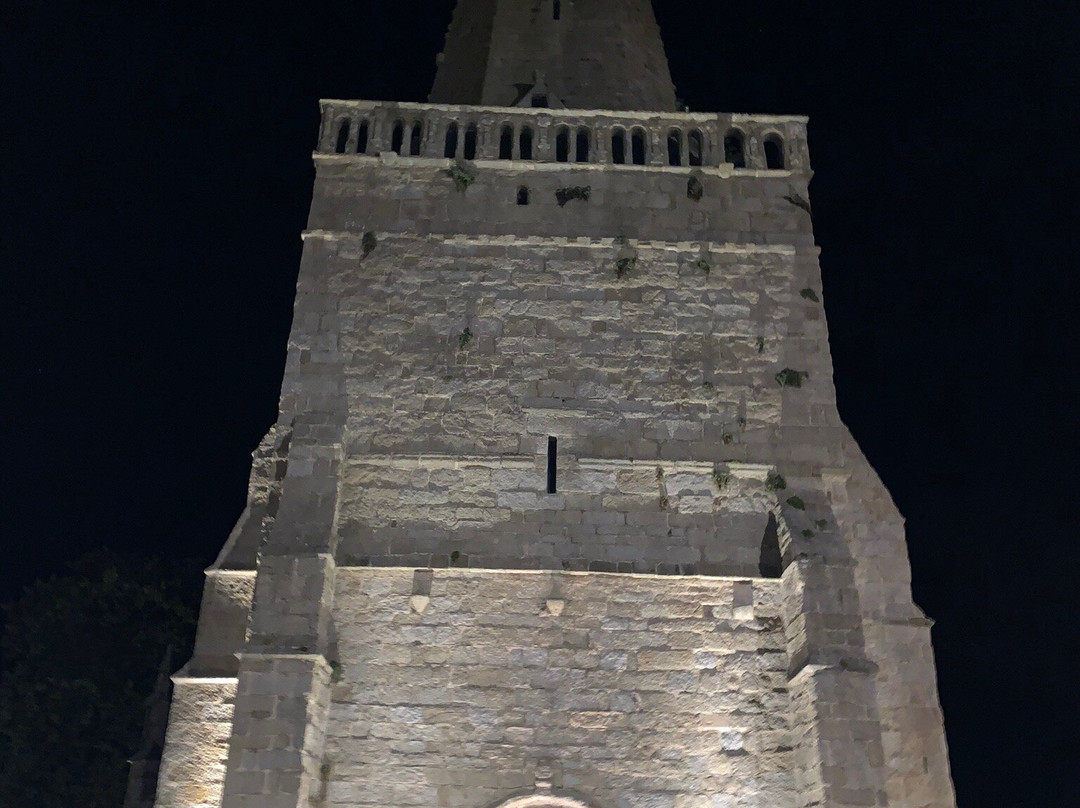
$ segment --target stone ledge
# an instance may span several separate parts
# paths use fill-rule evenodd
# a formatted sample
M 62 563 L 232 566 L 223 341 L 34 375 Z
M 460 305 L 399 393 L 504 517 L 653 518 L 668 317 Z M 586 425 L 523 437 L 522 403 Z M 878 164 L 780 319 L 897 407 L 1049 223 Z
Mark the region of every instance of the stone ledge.
M 193 674 L 186 674 L 183 669 L 170 677 L 170 680 L 175 684 L 189 684 L 213 686 L 222 685 L 236 685 L 238 682 L 238 677 L 234 676 L 201 676 Z
M 379 231 L 374 234 L 400 240 L 435 242 L 443 245 L 486 246 L 534 245 L 578 248 L 613 249 L 624 244 L 614 238 L 566 237 L 555 237 L 524 235 L 471 235 L 465 234 L 417 235 L 412 233 Z M 634 239 L 629 242 L 637 250 L 657 250 L 694 252 L 706 249 L 711 252 L 737 255 L 752 254 L 769 254 L 787 256 L 804 255 L 808 252 L 820 253 L 820 247 L 798 248 L 794 244 L 776 243 L 691 241 L 683 242 L 668 242 L 644 239 Z M 309 229 L 301 232 L 301 240 L 318 239 L 330 241 L 344 241 L 361 243 L 364 233 L 359 231 L 341 230 Z
M 440 576 L 452 574 L 459 576 L 490 575 L 555 575 L 575 577 L 600 576 L 605 578 L 644 579 L 652 580 L 675 579 L 679 580 L 694 579 L 737 583 L 744 582 L 780 587 L 781 579 L 755 576 L 715 574 L 680 575 L 634 572 L 610 572 L 594 570 L 577 570 L 521 568 L 475 567 L 447 567 L 445 568 L 423 568 L 436 570 Z M 386 572 L 414 572 L 418 567 L 405 565 L 351 565 L 346 563 L 337 565 L 337 573 L 369 573 L 378 574 Z M 289 656 L 284 654 L 279 655 L 269 654 L 265 656 Z
M 769 169 L 735 168 L 732 163 L 722 163 L 716 166 L 681 166 L 572 162 L 545 162 L 534 160 L 510 159 L 477 159 L 467 161 L 469 165 L 483 169 L 504 169 L 519 174 L 524 171 L 554 172 L 585 171 L 644 173 L 665 173 L 689 176 L 694 173 L 725 179 L 742 177 L 757 178 L 779 178 L 800 176 L 807 172 L 798 172 L 791 169 Z M 387 164 L 409 166 L 424 166 L 439 165 L 448 168 L 457 161 L 448 158 L 401 155 L 391 151 L 374 154 L 342 154 L 313 151 L 311 156 L 314 164 L 367 163 L 374 165 Z

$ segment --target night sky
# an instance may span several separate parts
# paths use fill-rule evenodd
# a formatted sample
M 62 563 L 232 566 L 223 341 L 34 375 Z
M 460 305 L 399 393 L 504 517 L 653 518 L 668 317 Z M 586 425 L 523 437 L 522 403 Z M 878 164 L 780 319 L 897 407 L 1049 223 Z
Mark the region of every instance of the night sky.
M 942 699 L 959 802 L 963 807 L 1078 805 L 1075 671 L 1077 597 L 1078 320 L 1080 258 L 1079 62 L 1080 2 L 728 3 L 661 0 L 655 3 L 678 93 L 692 109 L 809 114 L 812 190 L 840 411 L 907 519 L 916 600 L 933 619 Z M 7 3 L 2 19 L 2 431 L 0 435 L 0 602 L 72 556 L 102 546 L 211 561 L 244 505 L 250 453 L 274 419 L 311 183 L 319 97 L 424 101 L 453 0 L 417 2 L 329 2 L 272 6 L 147 2 L 134 11 L 88 3 Z

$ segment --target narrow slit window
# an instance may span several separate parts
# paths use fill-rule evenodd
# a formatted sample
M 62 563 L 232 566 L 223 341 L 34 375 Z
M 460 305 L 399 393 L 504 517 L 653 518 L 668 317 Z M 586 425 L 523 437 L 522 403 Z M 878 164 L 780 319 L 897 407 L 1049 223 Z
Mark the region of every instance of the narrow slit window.
M 512 127 L 507 125 L 502 127 L 500 138 L 499 151 L 499 159 L 512 159 L 513 135 Z
M 547 449 L 547 493 L 552 494 L 556 493 L 557 489 L 557 468 L 556 464 L 557 454 L 557 438 L 549 435 Z
M 644 131 L 640 129 L 635 129 L 632 133 L 631 141 L 632 149 L 632 162 L 636 165 L 644 165 L 646 161 L 646 144 Z
M 561 19 L 561 4 L 560 0 L 553 0 L 553 8 L 552 6 L 553 19 L 557 21 Z
M 476 158 L 477 140 L 477 128 L 475 123 L 470 123 L 466 129 L 464 140 L 464 158 L 467 160 L 472 160 Z
M 444 157 L 452 159 L 456 157 L 458 145 L 458 126 L 456 122 L 451 122 L 448 126 L 445 137 L 444 146 Z
M 525 186 L 520 186 L 517 192 L 517 205 L 529 205 L 529 189 Z
M 343 154 L 345 153 L 350 129 L 350 122 L 346 120 L 340 124 L 336 145 L 336 153 Z
M 360 124 L 358 131 L 356 149 L 356 153 L 361 154 L 366 153 L 367 149 L 369 126 L 367 120 L 363 120 Z
M 576 135 L 575 154 L 575 161 L 581 163 L 589 163 L 590 139 L 589 129 L 584 128 L 579 128 Z
M 569 162 L 569 129 L 566 127 L 560 127 L 557 132 L 556 139 L 556 162 Z
M 626 161 L 626 155 L 625 132 L 622 130 L 615 130 L 612 135 L 612 140 L 611 144 L 612 152 L 612 162 L 616 164 L 624 164 Z
M 532 160 L 533 135 L 530 128 L 526 127 L 521 130 L 519 137 L 519 157 L 523 160 Z
M 422 134 L 422 126 L 420 122 L 415 122 L 412 127 L 410 135 L 410 155 L 417 156 L 421 154 Z
M 392 134 L 391 145 L 391 151 L 401 155 L 404 136 L 404 126 L 403 122 L 399 121 L 395 124 Z

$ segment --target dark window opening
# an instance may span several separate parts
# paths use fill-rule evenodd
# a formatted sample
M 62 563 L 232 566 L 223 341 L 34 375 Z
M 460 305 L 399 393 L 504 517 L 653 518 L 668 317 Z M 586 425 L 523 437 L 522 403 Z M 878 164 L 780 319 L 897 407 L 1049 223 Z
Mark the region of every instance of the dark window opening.
M 401 155 L 404 136 L 404 126 L 403 122 L 399 121 L 395 124 L 392 134 L 391 145 L 391 151 Z
M 744 142 L 744 138 L 741 132 L 733 130 L 724 136 L 724 144 L 725 162 L 733 164 L 734 168 L 745 168 L 746 164 Z
M 512 147 L 513 131 L 510 126 L 504 126 L 501 131 L 499 149 L 499 159 L 512 159 Z
M 561 20 L 561 4 L 560 0 L 553 0 L 553 20 Z
M 546 94 L 534 94 L 531 99 L 531 106 L 535 108 L 548 108 L 548 99 Z
M 668 153 L 668 157 L 669 165 L 674 166 L 681 166 L 681 133 L 677 130 L 670 130 L 667 141 Z
M 523 186 L 517 190 L 517 205 L 529 205 L 529 190 L 527 187 Z
M 356 150 L 358 154 L 366 153 L 367 148 L 369 127 L 368 122 L 365 120 L 360 123 L 358 131 Z
M 612 162 L 618 164 L 624 164 L 626 161 L 625 146 L 625 132 L 621 130 L 616 130 L 612 135 Z
M 785 167 L 784 163 L 783 146 L 782 142 L 778 136 L 773 135 L 766 138 L 764 142 L 764 150 L 767 169 L 776 170 L 782 169 Z
M 703 138 L 700 130 L 692 130 L 688 136 L 688 161 L 690 166 L 699 166 L 703 165 Z
M 589 162 L 590 137 L 588 129 L 581 128 L 577 131 L 575 149 L 575 162 Z
M 341 123 L 338 134 L 336 146 L 336 153 L 344 154 L 345 152 L 350 130 L 350 122 L 346 120 Z
M 635 129 L 632 133 L 632 162 L 636 165 L 644 165 L 646 160 L 646 152 L 645 133 L 640 129 Z
M 444 157 L 452 159 L 456 157 L 458 145 L 458 126 L 456 122 L 451 122 L 448 126 L 445 137 L 444 146 Z
M 767 578 L 780 578 L 783 571 L 781 553 L 779 546 L 777 522 L 774 515 L 770 513 L 761 543 L 759 561 L 759 571 L 761 576 Z
M 412 127 L 410 135 L 410 155 L 417 156 L 421 154 L 422 132 L 422 126 L 420 122 L 415 122 Z
M 523 160 L 531 160 L 533 156 L 532 152 L 533 136 L 530 128 L 526 127 L 520 132 L 519 139 L 519 157 Z
M 556 162 L 568 162 L 569 158 L 569 129 L 566 127 L 560 127 L 557 132 L 556 139 Z
M 464 158 L 468 160 L 475 159 L 477 146 L 477 128 L 475 123 L 470 123 L 466 129 L 464 140 Z
M 557 454 L 557 438 L 549 436 L 547 448 L 547 493 L 552 494 L 556 493 L 557 488 L 556 484 L 557 472 L 556 464 Z

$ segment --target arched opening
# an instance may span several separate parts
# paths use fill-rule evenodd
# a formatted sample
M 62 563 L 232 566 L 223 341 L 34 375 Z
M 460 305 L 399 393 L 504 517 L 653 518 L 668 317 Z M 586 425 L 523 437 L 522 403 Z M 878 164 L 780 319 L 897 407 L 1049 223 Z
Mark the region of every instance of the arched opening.
M 499 147 L 499 159 L 512 159 L 513 137 L 513 130 L 511 126 L 506 125 L 501 128 Z
M 451 159 L 456 157 L 458 145 L 458 126 L 456 122 L 450 122 L 447 128 L 444 141 L 444 157 Z
M 401 154 L 404 137 L 404 123 L 401 121 L 397 121 L 394 126 L 391 141 L 391 151 Z
M 636 127 L 632 132 L 631 142 L 632 144 L 632 162 L 636 165 L 644 165 L 646 161 L 646 143 L 644 130 Z
M 529 205 L 529 189 L 525 186 L 518 187 L 517 196 L 517 205 Z
M 736 129 L 731 129 L 724 137 L 724 146 L 725 162 L 732 164 L 736 168 L 746 168 L 745 149 L 745 139 L 743 133 Z
M 417 156 L 421 154 L 422 132 L 422 124 L 419 122 L 414 122 L 410 135 L 410 146 L 409 153 L 413 156 Z
M 532 151 L 533 139 L 532 130 L 528 127 L 523 127 L 519 135 L 519 158 L 523 160 L 531 160 L 533 156 Z
M 347 119 L 341 122 L 338 132 L 335 151 L 339 154 L 343 154 L 345 153 L 350 130 L 350 123 Z
M 782 564 L 782 558 L 779 546 L 778 529 L 777 522 L 774 515 L 770 512 L 761 543 L 759 559 L 759 572 L 762 578 L 780 578 L 783 571 Z
M 561 796 L 556 796 L 550 793 L 536 793 L 510 799 L 500 804 L 495 808 L 592 808 L 586 803 L 573 797 Z
M 785 168 L 783 148 L 783 143 L 781 139 L 778 135 L 772 134 L 766 137 L 763 144 L 766 162 L 766 168 L 772 170 L 779 170 Z
M 366 119 L 361 122 L 358 131 L 356 149 L 356 153 L 361 154 L 366 153 L 368 141 L 369 125 Z
M 690 166 L 703 166 L 703 158 L 704 144 L 702 134 L 699 130 L 692 130 L 688 136 L 688 162 Z
M 667 140 L 668 158 L 669 165 L 674 166 L 681 166 L 681 132 L 677 129 L 673 129 L 669 131 Z
M 477 147 L 477 127 L 475 123 L 470 123 L 466 128 L 464 140 L 464 159 L 469 160 L 475 159 Z
M 616 164 L 624 164 L 626 161 L 626 142 L 625 144 L 626 135 L 625 131 L 621 129 L 615 129 L 612 133 L 611 146 L 612 158 L 612 162 Z
M 569 162 L 569 127 L 562 126 L 557 130 L 556 139 L 556 162 Z
M 575 161 L 584 163 L 589 161 L 590 143 L 590 134 L 587 128 L 582 127 L 578 129 L 576 136 L 575 153 Z

